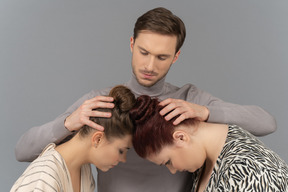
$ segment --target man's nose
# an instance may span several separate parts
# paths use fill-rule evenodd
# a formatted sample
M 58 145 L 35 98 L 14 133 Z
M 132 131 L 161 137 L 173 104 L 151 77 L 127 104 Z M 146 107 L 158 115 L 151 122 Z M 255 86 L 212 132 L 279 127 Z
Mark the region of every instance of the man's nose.
M 150 56 L 150 57 L 147 63 L 146 64 L 145 69 L 148 71 L 153 71 L 156 59 L 155 60 L 155 56 Z

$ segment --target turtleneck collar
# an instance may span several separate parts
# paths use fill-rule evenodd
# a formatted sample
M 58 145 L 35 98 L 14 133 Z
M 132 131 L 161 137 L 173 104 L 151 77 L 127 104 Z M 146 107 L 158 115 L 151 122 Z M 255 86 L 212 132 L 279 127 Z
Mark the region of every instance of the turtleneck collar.
M 164 89 L 165 77 L 164 77 L 159 81 L 157 83 L 150 87 L 146 87 L 139 84 L 136 78 L 136 77 L 132 71 L 132 76 L 130 80 L 127 83 L 127 85 L 137 97 L 140 95 L 148 95 L 152 97 L 156 97 L 161 95 L 162 92 L 163 94 Z

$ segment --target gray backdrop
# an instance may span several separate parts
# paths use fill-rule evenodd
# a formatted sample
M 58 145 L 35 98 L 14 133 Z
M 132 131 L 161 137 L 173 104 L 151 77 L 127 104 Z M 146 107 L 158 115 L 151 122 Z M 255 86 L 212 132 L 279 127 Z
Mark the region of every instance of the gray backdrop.
M 187 38 L 178 61 L 172 67 L 166 81 L 180 86 L 186 83 L 194 83 L 200 88 L 226 101 L 242 104 L 253 104 L 261 106 L 276 118 L 278 125 L 278 130 L 273 134 L 259 138 L 280 155 L 288 163 L 287 141 L 288 131 L 286 123 L 288 106 L 288 69 L 287 65 L 288 57 L 288 1 L 247 0 L 237 1 L 228 0 L 208 1 L 199 0 L 181 1 L 170 0 L 154 1 L 125 0 L 119 1 L 96 0 L 92 1 L 52 0 L 47 1 L 31 0 L 0 0 L 0 80 L 1 164 L 0 183 L 1 191 L 8 191 L 12 185 L 29 164 L 17 162 L 14 155 L 14 147 L 20 136 L 32 126 L 40 125 L 52 120 L 61 113 L 82 95 L 93 89 L 100 89 L 127 81 L 131 75 L 129 41 L 136 18 L 148 10 L 160 6 L 168 8 L 183 19 L 187 28 Z

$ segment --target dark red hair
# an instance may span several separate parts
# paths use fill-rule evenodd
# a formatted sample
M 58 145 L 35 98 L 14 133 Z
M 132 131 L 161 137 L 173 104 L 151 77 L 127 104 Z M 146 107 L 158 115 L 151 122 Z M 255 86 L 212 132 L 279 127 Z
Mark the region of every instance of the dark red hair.
M 174 143 L 173 134 L 175 129 L 179 125 L 173 125 L 173 122 L 178 116 L 175 117 L 169 121 L 166 121 L 163 116 L 161 116 L 159 112 L 161 111 L 163 107 L 159 105 L 159 100 L 146 95 L 141 95 L 143 96 L 138 97 L 135 105 L 130 111 L 130 116 L 133 121 L 135 128 L 133 134 L 133 140 L 132 140 L 134 148 L 136 152 L 140 157 L 145 158 L 153 154 L 156 154 L 161 151 L 164 146 L 170 145 Z M 185 120 L 181 122 L 181 125 L 188 126 L 196 126 L 199 122 L 198 120 L 191 118 Z
M 156 153 L 160 151 L 164 145 L 168 145 L 173 143 L 173 138 L 174 126 L 171 121 L 166 121 L 159 113 L 162 108 L 164 108 L 159 105 L 159 101 L 150 97 L 146 95 L 143 95 L 139 97 L 138 96 L 136 104 L 130 111 L 130 116 L 134 122 L 135 129 L 133 135 L 133 145 L 136 152 L 140 157 L 145 158 L 151 154 Z

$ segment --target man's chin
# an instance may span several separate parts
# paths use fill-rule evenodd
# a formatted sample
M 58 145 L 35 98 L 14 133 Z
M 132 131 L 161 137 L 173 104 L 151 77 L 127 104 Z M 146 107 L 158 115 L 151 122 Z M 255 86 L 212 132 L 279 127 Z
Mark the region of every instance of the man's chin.
M 143 79 L 139 79 L 141 80 L 137 79 L 138 83 L 143 86 L 146 87 L 150 87 L 154 85 L 156 83 L 154 81 Z

